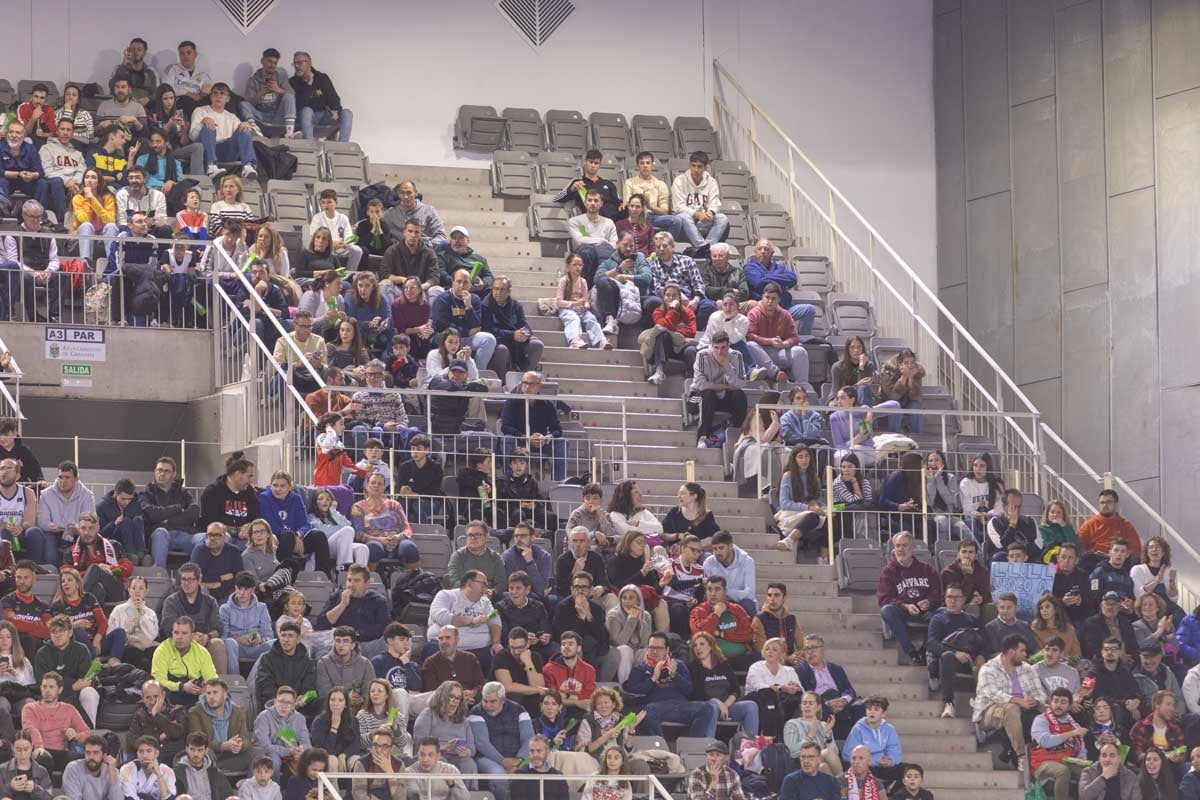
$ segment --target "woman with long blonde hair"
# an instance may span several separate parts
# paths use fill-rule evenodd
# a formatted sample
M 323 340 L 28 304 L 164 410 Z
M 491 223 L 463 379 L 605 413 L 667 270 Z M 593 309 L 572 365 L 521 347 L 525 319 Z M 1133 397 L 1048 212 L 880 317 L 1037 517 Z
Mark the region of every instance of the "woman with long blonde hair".
M 108 655 L 110 665 L 120 664 L 124 655 L 128 639 L 126 631 L 121 628 L 110 629 L 108 618 L 101 605 L 92 594 L 83 591 L 83 582 L 79 573 L 73 568 L 65 567 L 61 569 L 58 587 L 50 605 L 51 616 L 65 615 L 71 620 L 74 638 L 87 646 L 92 657 Z

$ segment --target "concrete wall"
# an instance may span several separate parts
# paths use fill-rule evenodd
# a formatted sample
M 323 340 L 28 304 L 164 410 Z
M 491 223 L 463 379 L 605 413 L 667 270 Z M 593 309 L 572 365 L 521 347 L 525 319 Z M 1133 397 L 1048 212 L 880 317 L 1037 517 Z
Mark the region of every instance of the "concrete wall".
M 17 357 L 25 376 L 22 382 L 22 400 L 26 394 L 87 399 L 133 399 L 161 402 L 185 403 L 213 392 L 212 338 L 208 332 L 176 330 L 165 328 L 153 330 L 118 327 L 106 327 L 105 360 L 95 362 L 46 358 L 45 325 L 37 324 L 4 325 L 3 341 Z M 64 363 L 83 364 L 92 366 L 92 387 L 63 387 L 62 367 Z
M 1190 0 L 938 0 L 934 9 L 938 216 L 938 287 L 949 303 L 966 308 L 965 323 L 1001 360 L 1051 423 L 1096 470 L 1115 470 L 1182 531 L 1200 510 L 1195 454 L 1200 428 L 1192 409 L 1200 398 L 1200 358 L 1189 346 L 1200 296 L 1200 150 L 1200 54 L 1194 39 L 1200 28 L 1200 4 Z M 1127 504 L 1126 514 L 1143 523 Z
M 83 0 L 4 0 L 5 47 L 0 49 L 0 77 L 106 81 L 131 34 L 147 39 L 154 62 L 162 68 L 175 61 L 174 44 L 186 37 L 199 43 L 201 67 L 241 88 L 267 45 L 281 49 L 289 66 L 293 49 L 311 50 L 316 68 L 331 73 L 347 105 L 356 111 L 355 138 L 378 163 L 452 165 L 479 160 L 452 151 L 452 122 L 460 103 L 569 109 L 673 116 L 711 114 L 712 57 L 720 57 L 896 247 L 932 284 L 935 249 L 930 0 L 757 0 L 736 3 L 702 0 L 574 2 L 576 10 L 540 50 L 534 51 L 488 1 L 446 0 L 437 4 L 362 0 L 339 9 L 342 28 L 334 35 L 313 36 L 339 16 L 325 0 L 283 0 L 248 37 L 236 30 L 212 0 L 159 0 L 152 14 L 128 0 L 114 0 L 103 15 Z

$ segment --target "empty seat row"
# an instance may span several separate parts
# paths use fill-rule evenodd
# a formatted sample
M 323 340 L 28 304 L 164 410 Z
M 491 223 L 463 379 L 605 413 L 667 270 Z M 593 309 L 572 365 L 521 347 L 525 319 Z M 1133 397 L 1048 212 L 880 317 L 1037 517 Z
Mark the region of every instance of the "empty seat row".
M 684 156 L 702 149 L 712 158 L 721 158 L 719 138 L 708 119 L 703 117 L 677 117 L 673 125 L 664 116 L 636 115 L 629 121 L 623 114 L 595 112 L 585 118 L 579 111 L 551 109 L 543 116 L 532 108 L 506 108 L 498 114 L 494 107 L 465 105 L 459 108 L 454 130 L 454 143 L 458 149 L 487 152 L 503 149 L 518 150 L 533 154 L 546 150 L 582 155 L 592 147 L 607 153 L 634 153 L 644 150 L 651 152 L 660 160 Z

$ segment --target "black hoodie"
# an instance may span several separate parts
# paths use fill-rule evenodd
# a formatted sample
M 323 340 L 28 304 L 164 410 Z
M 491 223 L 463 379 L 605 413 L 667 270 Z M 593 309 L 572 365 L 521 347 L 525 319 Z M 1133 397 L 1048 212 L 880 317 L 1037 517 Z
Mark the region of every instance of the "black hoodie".
M 211 522 L 221 522 L 233 531 L 261 516 L 257 490 L 252 485 L 237 493 L 230 490 L 226 481 L 226 477 L 222 475 L 205 488 L 201 496 L 198 530 L 205 530 Z
M 8 451 L 0 445 L 0 460 L 11 458 L 16 460 L 20 466 L 19 482 L 26 483 L 40 481 L 44 479 L 42 466 L 31 450 L 23 444 L 23 440 L 16 436 L 12 449 Z

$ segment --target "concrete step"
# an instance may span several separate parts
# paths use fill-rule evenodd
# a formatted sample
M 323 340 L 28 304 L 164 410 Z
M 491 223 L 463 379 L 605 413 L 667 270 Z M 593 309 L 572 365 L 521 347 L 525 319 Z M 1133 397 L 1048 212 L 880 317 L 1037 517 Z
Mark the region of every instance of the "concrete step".
M 859 666 L 873 665 L 884 666 L 894 664 L 896 660 L 895 654 L 879 649 L 856 648 L 852 649 L 830 648 L 827 641 L 826 656 L 828 660 L 843 666 L 855 672 Z M 823 632 L 822 637 L 828 638 Z
M 489 263 L 494 271 L 499 269 L 521 271 L 530 271 L 549 272 L 559 276 L 564 268 L 562 259 L 537 256 L 538 257 L 524 258 L 498 257 L 494 259 L 489 256 Z
M 724 519 L 728 516 L 742 516 L 756 519 L 762 522 L 763 518 L 761 511 L 762 502 L 751 498 L 722 497 L 719 501 L 710 501 L 709 505 L 714 509 L 714 514 L 720 514 L 720 519 Z M 646 487 L 642 484 L 643 498 L 643 503 L 652 508 L 659 508 L 668 509 L 677 506 L 677 498 L 673 490 L 670 495 L 666 495 L 661 492 L 648 492 Z M 677 490 L 679 484 L 675 483 L 672 488 Z
M 473 243 L 481 238 L 482 231 L 495 228 L 502 228 L 523 233 L 527 233 L 526 222 L 526 215 L 518 212 L 507 212 L 502 209 L 490 210 L 478 210 L 450 205 L 444 215 L 453 219 L 452 223 L 444 219 L 446 226 L 461 225 L 468 228 Z M 442 207 L 436 206 L 440 214 Z M 484 256 L 488 254 L 481 249 Z M 523 238 L 528 239 L 527 235 Z
M 661 463 L 664 447 L 645 444 L 632 444 L 638 432 L 630 430 L 630 443 L 626 446 L 631 464 L 638 464 Z M 690 461 L 700 464 L 712 466 L 721 465 L 722 461 L 720 451 L 707 449 L 687 448 L 687 452 L 680 456 L 680 464 Z
M 669 494 L 674 495 L 678 490 L 680 483 L 676 480 L 666 479 L 644 478 L 638 476 L 637 481 L 642 492 L 647 494 L 660 496 Z M 733 484 L 722 481 L 698 481 L 706 491 L 709 499 L 709 505 L 715 510 L 724 506 L 714 498 L 736 497 L 736 488 Z M 675 502 L 671 502 L 672 507 L 677 501 L 677 497 Z
M 779 578 L 765 578 L 758 574 L 756 569 L 756 587 L 759 597 L 765 597 L 768 583 L 781 583 L 787 587 L 789 607 L 802 611 L 809 597 L 838 597 L 838 585 L 836 581 L 811 580 L 800 578 L 783 579 Z
M 447 231 L 457 223 L 451 220 L 457 220 L 462 213 L 477 212 L 506 212 L 506 202 L 501 198 L 494 198 L 488 192 L 478 191 L 472 186 L 453 186 L 449 188 L 433 193 L 422 191 L 425 202 L 437 209 L 447 227 Z M 525 218 L 525 212 L 508 212 L 516 213 Z
M 697 456 L 706 456 L 705 450 L 695 448 L 696 436 L 695 431 L 630 428 L 628 432 L 629 442 L 636 441 L 641 446 L 690 448 L 694 453 L 690 452 L 683 457 L 689 460 L 698 460 Z M 613 428 L 594 426 L 587 426 L 590 438 L 619 441 L 623 432 L 620 427 Z M 709 463 L 720 463 L 718 458 Z
M 823 581 L 836 581 L 836 572 L 832 566 L 811 564 L 804 565 L 790 564 L 764 564 L 759 562 L 757 552 L 751 554 L 756 558 L 756 574 L 757 578 L 801 579 Z M 774 534 L 763 534 L 764 538 Z
M 529 244 L 527 231 L 522 227 L 473 225 L 468 226 L 471 234 L 471 243 L 473 248 L 486 256 L 490 250 L 493 244 L 516 243 Z M 455 220 L 446 224 L 451 227 L 459 222 Z
M 939 701 L 925 698 L 915 699 L 900 699 L 889 697 L 889 706 L 886 717 L 893 722 L 897 719 L 910 720 L 929 720 L 938 719 L 944 705 Z M 828 642 L 828 635 L 823 634 Z
M 658 387 L 648 383 L 630 383 L 626 381 L 610 380 L 581 380 L 573 379 L 559 384 L 559 395 L 569 395 L 578 394 L 611 397 L 611 398 L 658 397 L 656 391 Z
M 561 338 L 562 328 L 562 323 L 557 317 L 535 313 L 530 314 L 527 306 L 526 311 L 527 315 L 526 319 L 532 330 L 536 331 L 549 351 L 551 347 L 558 349 L 571 350 L 564 346 L 565 342 L 558 339 L 548 340 L 541 333 L 558 333 Z M 595 351 L 599 352 L 613 352 L 611 351 Z
M 902 741 L 907 744 L 909 734 L 936 736 L 960 736 L 969 737 L 974 742 L 974 734 L 972 724 L 969 719 L 959 718 L 948 719 L 934 718 L 907 718 L 895 717 L 890 706 L 886 717 L 896 728 L 902 737 Z
M 527 316 L 530 312 L 530 307 L 528 303 L 532 302 L 536 311 L 536 300 L 542 298 L 553 297 L 555 293 L 553 289 L 548 286 L 528 286 L 514 285 L 511 290 L 511 298 L 526 302 L 526 308 Z
M 645 372 L 642 365 L 549 362 L 543 356 L 542 370 L 547 377 L 560 382 L 564 380 L 609 380 L 630 383 L 645 382 Z
M 924 684 L 920 686 L 913 684 L 859 681 L 857 675 L 852 679 L 855 690 L 863 698 L 875 695 L 887 697 L 890 704 L 898 700 L 923 700 L 928 698 L 928 686 Z
M 967 754 L 937 755 L 934 762 L 923 761 L 918 754 L 911 754 L 905 749 L 904 760 L 919 763 L 926 769 L 924 785 L 940 797 L 968 797 L 974 800 L 985 798 L 1003 798 L 1007 800 L 1021 800 L 1020 778 L 1015 769 L 999 770 L 992 769 L 990 753 L 979 753 L 972 756 Z M 970 790 L 970 793 L 955 794 L 951 793 L 955 789 Z
M 847 630 L 840 628 L 833 628 L 817 630 L 818 626 L 825 628 L 824 621 L 809 621 L 798 615 L 802 626 L 809 632 L 817 632 L 823 638 L 828 649 L 849 650 L 881 650 L 881 636 L 864 632 Z M 756 558 L 756 570 L 762 566 Z M 889 708 L 889 715 L 893 713 L 894 709 Z M 793 614 L 798 612 L 793 608 Z
M 685 465 L 681 462 L 669 463 L 640 463 L 631 461 L 629 467 L 629 474 L 635 476 L 640 483 L 649 479 L 661 480 L 674 482 L 676 486 L 686 480 Z M 696 463 L 695 468 L 695 478 L 702 482 L 723 482 L 725 477 L 724 469 L 719 465 L 709 465 Z M 723 520 L 725 516 L 720 516 L 719 521 Z
M 853 612 L 846 615 L 846 625 L 853 630 L 865 630 L 874 631 L 881 634 L 882 630 L 882 622 L 881 618 L 877 612 L 873 614 Z
M 681 424 L 680 415 L 626 413 L 623 420 L 620 411 L 600 411 L 584 410 L 579 412 L 579 421 L 590 431 L 597 429 L 618 429 L 623 421 L 631 430 L 635 429 L 640 432 L 657 431 L 678 431 Z
M 624 400 L 626 413 L 668 414 L 678 416 L 680 412 L 680 398 L 665 398 L 624 395 L 618 393 L 611 396 L 611 400 L 598 400 L 585 399 L 569 401 L 574 410 L 607 411 L 619 410 L 621 406 L 616 400 Z
M 371 163 L 368 175 L 373 182 L 383 182 L 392 185 L 404 179 L 412 180 L 417 186 L 418 192 L 422 193 L 426 191 L 426 184 L 466 184 L 484 186 L 490 194 L 490 170 L 479 168 L 449 167 L 438 167 L 415 165 L 385 164 Z
M 764 550 L 773 551 L 775 543 L 779 541 L 779 537 L 773 534 L 763 533 L 758 534 L 751 538 L 749 537 L 739 543 L 742 548 L 751 551 L 751 555 L 756 555 L 758 550 Z M 751 499 L 750 502 L 754 502 L 758 503 L 760 508 L 764 510 L 769 507 L 764 501 L 755 501 Z
M 543 363 L 571 364 L 576 365 L 613 365 L 636 366 L 641 367 L 641 360 L 640 353 L 634 350 L 609 350 L 595 349 L 579 350 L 548 345 L 544 348 L 543 357 Z M 550 320 L 559 325 L 555 330 L 562 330 L 557 318 L 543 316 L 543 320 Z
M 906 760 L 910 751 L 946 754 L 959 754 L 969 756 L 988 755 L 978 753 L 974 736 L 957 736 L 904 733 L 901 738 L 903 750 Z M 925 762 L 921 761 L 916 762 L 925 766 Z
M 783 567 L 796 567 L 794 554 L 773 549 L 745 548 L 754 559 L 757 567 L 765 565 L 777 565 Z M 767 517 L 760 515 L 761 529 L 758 535 L 766 535 L 778 542 L 778 537 L 771 533 L 765 532 Z
M 540 246 L 535 243 L 529 243 L 523 236 L 520 241 L 472 240 L 477 249 L 492 261 L 493 256 L 528 257 L 540 254 Z M 455 224 L 451 221 L 446 220 L 447 230 Z M 531 306 L 525 306 L 526 314 L 531 313 Z M 536 303 L 532 308 L 532 313 L 536 313 Z
M 858 667 L 853 674 L 855 683 L 860 680 L 868 683 L 910 684 L 918 687 L 924 692 L 928 693 L 928 673 L 926 667 L 908 666 L 901 666 L 895 663 L 884 665 Z

